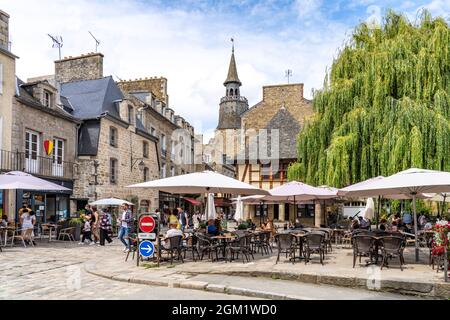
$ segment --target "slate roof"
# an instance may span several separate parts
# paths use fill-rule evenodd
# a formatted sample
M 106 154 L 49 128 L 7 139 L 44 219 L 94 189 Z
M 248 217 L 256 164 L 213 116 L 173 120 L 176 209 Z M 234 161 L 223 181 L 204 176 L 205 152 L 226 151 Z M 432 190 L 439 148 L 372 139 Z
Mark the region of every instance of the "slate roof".
M 80 119 L 91 119 L 107 113 L 111 116 L 120 120 L 120 116 L 118 108 L 115 101 L 124 99 L 124 97 L 121 91 L 116 84 L 111 76 L 93 80 L 85 80 L 65 83 L 61 84 L 61 95 L 69 99 L 74 111 L 73 116 Z
M 72 116 L 69 112 L 58 107 L 50 108 L 45 106 L 38 100 L 33 97 L 31 93 L 27 90 L 28 84 L 21 80 L 20 78 L 16 77 L 17 83 L 17 87 L 16 98 L 21 102 L 27 105 L 40 110 L 41 111 L 60 117 L 73 122 L 80 122 Z
M 234 82 L 239 84 L 240 85 L 242 84 L 238 77 L 237 69 L 236 64 L 234 53 L 234 51 L 231 56 L 227 78 L 224 83 L 225 86 L 228 83 Z

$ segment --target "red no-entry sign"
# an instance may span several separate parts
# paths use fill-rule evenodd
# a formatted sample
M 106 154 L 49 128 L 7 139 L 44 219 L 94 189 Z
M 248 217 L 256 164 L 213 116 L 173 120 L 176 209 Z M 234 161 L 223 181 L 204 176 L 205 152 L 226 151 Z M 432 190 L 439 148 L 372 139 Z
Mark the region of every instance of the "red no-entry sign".
M 139 227 L 142 232 L 149 233 L 153 231 L 155 227 L 156 224 L 154 218 L 151 216 L 145 216 L 141 218 L 139 222 Z

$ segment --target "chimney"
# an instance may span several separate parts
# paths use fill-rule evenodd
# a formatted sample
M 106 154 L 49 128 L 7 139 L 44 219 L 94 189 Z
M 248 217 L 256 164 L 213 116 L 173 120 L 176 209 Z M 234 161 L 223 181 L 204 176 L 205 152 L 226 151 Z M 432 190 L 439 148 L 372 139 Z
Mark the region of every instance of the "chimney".
M 59 83 L 74 82 L 74 81 L 89 80 L 99 79 L 103 77 L 103 59 L 104 55 L 100 53 L 91 53 L 83 55 L 76 57 L 65 57 L 64 59 L 55 61 L 55 75 L 56 79 Z
M 3 11 L 1 9 L 0 12 L 0 48 L 4 49 L 5 50 L 10 51 L 9 32 L 9 15 Z

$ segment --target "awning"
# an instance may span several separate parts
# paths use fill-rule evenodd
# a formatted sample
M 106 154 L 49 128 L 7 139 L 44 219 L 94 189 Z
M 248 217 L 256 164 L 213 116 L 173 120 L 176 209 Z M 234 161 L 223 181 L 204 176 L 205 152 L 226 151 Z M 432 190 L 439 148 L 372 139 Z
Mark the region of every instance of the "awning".
M 228 199 L 224 198 L 216 198 L 214 201 L 215 206 L 218 207 L 228 207 L 232 205 L 232 201 Z
M 192 198 L 183 197 L 183 201 L 184 200 L 190 203 L 195 206 L 200 206 L 201 204 L 201 202 L 196 200 Z

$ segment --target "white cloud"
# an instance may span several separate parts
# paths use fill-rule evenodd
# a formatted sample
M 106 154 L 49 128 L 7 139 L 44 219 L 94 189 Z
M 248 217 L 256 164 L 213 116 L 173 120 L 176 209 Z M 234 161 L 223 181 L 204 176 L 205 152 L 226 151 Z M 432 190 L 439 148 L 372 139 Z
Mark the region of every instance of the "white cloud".
M 119 1 L 59 0 L 24 1 L 2 0 L 2 9 L 10 14 L 10 32 L 13 43 L 12 52 L 21 57 L 17 62 L 17 74 L 24 79 L 35 76 L 53 73 L 53 61 L 59 57 L 46 33 L 64 36 L 63 56 L 73 56 L 95 50 L 95 43 L 88 33 L 89 30 L 102 42 L 98 50 L 105 55 L 104 74 L 117 76 L 123 79 L 163 76 L 167 78 L 170 107 L 196 127 L 196 131 L 206 132 L 217 127 L 219 102 L 224 93 L 223 81 L 225 80 L 230 56 L 230 36 L 236 39 L 236 54 L 239 76 L 243 84 L 241 93 L 249 98 L 250 107 L 262 98 L 262 85 L 285 83 L 284 73 L 286 69 L 294 70 L 291 82 L 303 82 L 305 86 L 305 95 L 310 98 L 311 89 L 322 87 L 326 66 L 331 64 L 333 56 L 345 37 L 347 26 L 326 20 L 311 28 L 305 28 L 302 21 L 292 21 L 284 28 L 261 30 L 261 27 L 224 13 L 219 9 L 209 11 L 205 4 L 198 10 L 187 11 L 180 8 L 167 9 L 132 0 Z M 313 13 L 320 7 L 320 1 L 297 1 L 298 5 L 302 4 L 302 14 Z M 276 19 L 265 16 L 264 24 L 277 25 Z M 271 6 L 276 3 L 268 0 L 265 5 Z M 279 17 L 286 13 L 278 12 Z
M 306 19 L 317 16 L 319 14 L 321 5 L 322 5 L 322 0 L 295 0 L 294 5 L 294 6 L 297 11 L 298 17 L 304 19 Z

